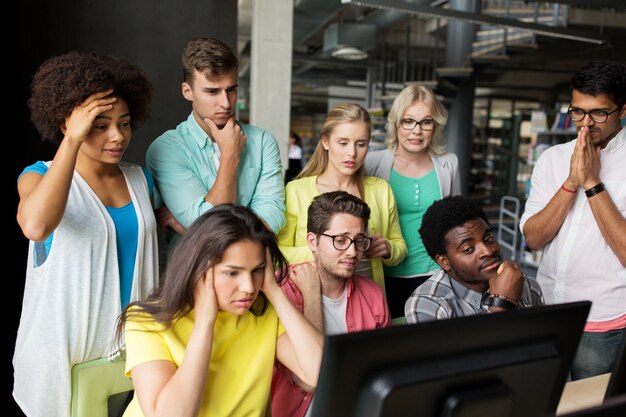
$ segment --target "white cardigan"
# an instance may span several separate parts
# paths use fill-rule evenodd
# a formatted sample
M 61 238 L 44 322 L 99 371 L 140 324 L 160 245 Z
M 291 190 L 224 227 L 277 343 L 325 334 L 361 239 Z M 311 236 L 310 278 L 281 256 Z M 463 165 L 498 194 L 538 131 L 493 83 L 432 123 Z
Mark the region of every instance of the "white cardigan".
M 30 242 L 23 304 L 13 360 L 14 372 L 14 398 L 29 417 L 68 417 L 70 413 L 71 368 L 74 364 L 110 355 L 116 321 L 121 312 L 119 277 L 115 226 L 104 205 L 82 177 L 75 171 L 70 189 L 66 210 L 60 223 L 56 229 L 48 257 L 40 267 L 34 267 L 34 242 Z M 131 293 L 131 302 L 147 295 L 158 284 L 158 254 L 156 224 L 146 179 L 140 166 L 120 162 L 136 212 L 138 224 L 138 244 Z

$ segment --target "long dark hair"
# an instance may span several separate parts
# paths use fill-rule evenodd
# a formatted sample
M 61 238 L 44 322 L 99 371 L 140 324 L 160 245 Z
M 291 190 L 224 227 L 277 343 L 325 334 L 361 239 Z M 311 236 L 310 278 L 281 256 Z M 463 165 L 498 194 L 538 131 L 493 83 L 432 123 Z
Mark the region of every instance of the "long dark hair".
M 286 271 L 286 262 L 278 247 L 275 235 L 252 210 L 246 207 L 230 204 L 223 204 L 214 207 L 196 219 L 177 243 L 168 262 L 165 273 L 158 288 L 146 299 L 130 303 L 118 319 L 115 337 L 118 346 L 122 346 L 122 342 L 125 323 L 130 317 L 145 317 L 145 313 L 149 314 L 152 320 L 162 324 L 164 329 L 168 328 L 173 322 L 189 313 L 194 307 L 194 288 L 209 268 L 220 262 L 226 250 L 233 244 L 245 239 L 261 243 L 264 249 L 269 247 L 275 270 L 279 271 L 278 282 L 284 278 Z M 250 309 L 254 315 L 264 315 L 268 301 L 261 291 Z

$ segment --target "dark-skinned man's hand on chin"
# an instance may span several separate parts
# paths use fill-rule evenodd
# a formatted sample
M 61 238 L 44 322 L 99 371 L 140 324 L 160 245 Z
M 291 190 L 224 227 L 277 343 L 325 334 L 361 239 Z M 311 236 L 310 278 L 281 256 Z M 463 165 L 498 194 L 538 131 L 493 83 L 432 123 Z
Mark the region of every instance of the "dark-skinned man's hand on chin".
M 489 293 L 493 296 L 500 297 L 500 300 L 503 300 L 515 305 L 520 301 L 522 295 L 524 280 L 524 276 L 519 265 L 515 262 L 508 260 L 502 262 L 498 268 L 494 277 L 489 280 Z M 502 311 L 508 309 L 498 306 L 491 306 L 489 310 L 493 312 Z

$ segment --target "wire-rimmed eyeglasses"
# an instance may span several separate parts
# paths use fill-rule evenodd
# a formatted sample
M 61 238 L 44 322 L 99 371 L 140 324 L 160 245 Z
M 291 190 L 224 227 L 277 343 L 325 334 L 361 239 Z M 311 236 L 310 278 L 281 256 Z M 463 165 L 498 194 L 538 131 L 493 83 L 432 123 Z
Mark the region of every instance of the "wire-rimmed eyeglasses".
M 400 120 L 400 125 L 403 129 L 408 130 L 412 130 L 418 125 L 420 126 L 421 130 L 425 131 L 429 131 L 433 130 L 435 123 L 434 119 L 430 118 L 424 119 L 420 121 L 415 120 L 410 118 L 404 118 Z
M 360 252 L 365 252 L 370 248 L 371 244 L 372 238 L 363 236 L 355 239 L 351 239 L 350 237 L 343 235 L 331 235 L 323 233 L 320 233 L 321 235 L 332 238 L 334 248 L 338 250 L 347 250 L 353 242 L 356 250 Z
M 588 112 L 582 109 L 575 107 L 569 106 L 567 113 L 572 121 L 577 122 L 582 121 L 587 114 L 594 122 L 601 123 L 606 122 L 608 116 L 614 113 L 620 109 L 620 106 L 614 110 L 610 112 L 600 109 L 593 109 Z

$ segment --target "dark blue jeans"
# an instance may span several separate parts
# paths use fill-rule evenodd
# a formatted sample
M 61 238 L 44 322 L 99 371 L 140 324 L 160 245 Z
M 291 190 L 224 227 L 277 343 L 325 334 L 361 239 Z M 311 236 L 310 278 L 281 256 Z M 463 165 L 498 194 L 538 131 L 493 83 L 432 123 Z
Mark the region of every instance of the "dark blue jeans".
M 571 379 L 576 380 L 590 377 L 610 372 L 612 371 L 617 356 L 624 330 L 620 329 L 606 332 L 583 332 L 571 370 Z

